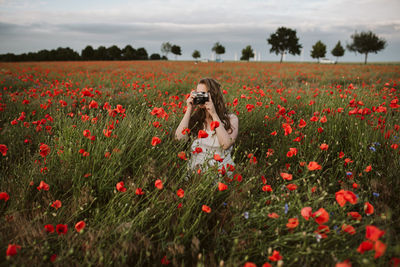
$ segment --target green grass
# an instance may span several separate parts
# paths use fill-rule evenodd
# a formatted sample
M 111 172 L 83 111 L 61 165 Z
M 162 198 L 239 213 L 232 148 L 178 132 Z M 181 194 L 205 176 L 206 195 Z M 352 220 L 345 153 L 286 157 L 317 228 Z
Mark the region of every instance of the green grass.
M 332 265 L 347 259 L 356 266 L 386 266 L 392 258 L 400 255 L 398 194 L 400 161 L 399 150 L 390 147 L 399 142 L 397 126 L 400 122 L 398 110 L 389 107 L 390 101 L 399 96 L 399 67 L 378 65 L 341 65 L 249 63 L 199 64 L 188 62 L 140 62 L 54 63 L 0 64 L 1 103 L 5 105 L 0 113 L 0 143 L 8 147 L 7 156 L 0 156 L 1 168 L 0 192 L 6 192 L 11 196 L 7 202 L 0 200 L 0 261 L 4 266 L 49 265 L 120 265 L 129 266 L 160 265 L 164 256 L 175 266 L 241 266 L 250 261 L 260 266 L 269 260 L 273 250 L 279 251 L 286 266 L 311 266 Z M 174 141 L 173 134 L 183 115 L 184 95 L 194 88 L 197 81 L 204 76 L 215 77 L 227 91 L 225 97 L 231 112 L 239 112 L 239 134 L 232 153 L 236 166 L 234 173 L 243 176 L 242 182 L 219 176 L 216 168 L 187 179 L 187 163 L 176 155 L 182 150 L 190 157 L 190 143 Z M 382 256 L 374 260 L 374 250 L 360 254 L 356 249 L 365 239 L 366 225 L 375 225 L 386 232 L 380 239 L 388 247 Z M 323 207 L 329 214 L 327 238 L 319 238 L 315 232 L 318 226 L 314 219 L 306 220 L 300 214 L 302 207 L 311 207 L 314 212 Z M 353 109 L 348 103 L 354 98 L 365 103 L 357 107 L 371 109 L 385 102 L 387 113 L 373 112 L 363 117 L 347 113 Z M 358 195 L 357 204 L 340 207 L 334 198 L 339 189 L 349 190 Z M 68 224 L 68 234 L 45 233 L 45 224 Z M 113 110 L 119 104 L 127 110 L 112 117 L 102 107 L 107 101 Z M 5 258 L 8 244 L 19 244 L 21 248 L 15 256 Z M 150 114 L 154 107 L 163 107 L 169 116 L 167 120 Z M 52 151 L 45 159 L 38 153 L 41 142 L 47 144 Z M 46 118 L 48 113 L 54 121 L 47 120 L 40 132 L 32 123 Z M 355 236 L 341 231 L 342 224 L 351 224 L 356 230 Z M 364 202 L 370 202 L 375 208 L 374 214 L 367 216 L 364 212 Z M 11 121 L 18 118 L 25 111 L 29 129 L 20 121 L 14 126 Z M 298 218 L 299 225 L 291 230 L 286 227 L 289 218 Z M 281 124 L 292 122 L 293 133 L 286 136 Z M 306 166 L 312 161 L 319 162 L 321 170 L 309 171 Z M 355 210 L 363 216 L 361 221 L 351 220 L 348 213 Z M 273 191 L 264 193 L 261 175 L 266 178 Z M 42 180 L 51 186 L 49 191 L 38 191 L 37 187 Z M 82 219 L 87 225 L 79 234 L 73 227 Z M 80 96 L 84 87 L 93 89 L 94 97 Z M 293 181 L 284 181 L 280 175 L 281 171 L 293 174 Z M 316 111 L 320 120 L 325 115 L 327 123 L 309 121 Z M 103 131 L 113 122 L 112 137 L 104 137 Z M 153 136 L 161 137 L 162 143 L 153 147 L 150 142 Z M 118 192 L 115 185 L 122 180 L 127 192 Z M 298 148 L 297 155 L 289 158 L 285 155 L 291 148 Z M 98 101 L 99 109 L 89 109 L 87 105 L 92 100 Z M 218 191 L 217 182 L 228 184 L 228 191 Z M 62 201 L 62 207 L 56 211 L 51 205 L 54 200 Z M 82 134 L 87 129 L 96 137 L 93 142 Z M 156 179 L 161 179 L 164 187 L 161 191 L 154 186 Z M 286 118 L 279 115 L 278 105 L 286 108 Z M 289 191 L 285 186 L 291 183 L 297 185 L 296 191 Z M 385 122 L 385 129 L 375 129 L 379 120 Z M 180 187 L 185 191 L 184 198 L 179 198 L 176 193 Z M 249 163 L 250 152 L 257 158 L 257 164 Z M 202 204 L 211 207 L 211 213 L 202 212 Z M 306 127 L 298 129 L 300 119 L 306 120 Z M 326 152 L 318 147 L 323 143 L 330 145 Z M 134 194 L 138 187 L 143 188 L 144 195 Z M 247 103 L 255 106 L 251 113 L 246 110 Z M 79 152 L 81 148 L 90 153 L 86 158 Z M 151 124 L 158 120 L 162 126 L 157 129 Z M 61 108 L 59 100 L 65 100 L 69 105 Z M 230 104 L 237 97 L 239 103 L 235 108 Z M 277 213 L 280 218 L 269 218 L 270 213 Z M 58 255 L 54 263 L 49 260 L 53 254 Z M 45 110 L 39 105 L 53 103 Z M 303 137 L 299 143 L 292 140 L 299 136 Z M 267 158 L 268 149 L 273 149 L 273 154 Z M 82 121 L 82 115 L 87 115 L 90 120 Z M 390 130 L 394 131 L 388 138 L 384 135 Z M 29 99 L 30 104 L 22 104 L 23 99 Z M 364 172 L 370 164 L 373 171 Z M 352 161 L 345 165 L 346 157 Z M 346 155 L 339 159 L 341 151 Z M 47 132 L 45 126 L 52 126 Z

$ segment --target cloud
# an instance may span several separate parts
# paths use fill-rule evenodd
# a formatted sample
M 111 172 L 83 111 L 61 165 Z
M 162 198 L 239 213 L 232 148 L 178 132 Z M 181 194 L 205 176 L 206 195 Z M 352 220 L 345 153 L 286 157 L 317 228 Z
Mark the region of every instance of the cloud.
M 374 1 L 366 0 L 356 0 L 349 2 L 342 0 L 310 0 L 306 1 L 294 0 L 248 1 L 230 0 L 226 1 L 196 0 L 187 3 L 177 0 L 152 0 L 132 3 L 119 0 L 105 3 L 100 0 L 95 3 L 73 0 L 64 2 L 52 1 L 30 2 L 22 0 L 8 1 L 0 0 L 0 34 L 2 38 L 0 53 L 11 52 L 17 53 L 68 46 L 79 51 L 89 44 L 95 46 L 116 44 L 121 47 L 131 43 L 134 47 L 144 47 L 151 53 L 160 53 L 161 43 L 167 41 L 180 45 L 183 51 L 182 59 L 190 59 L 193 49 L 199 49 L 205 57 L 209 57 L 212 45 L 218 40 L 226 46 L 226 57 L 232 59 L 235 53 L 239 55 L 243 46 L 250 45 L 262 54 L 262 59 L 274 59 L 276 56 L 268 54 L 269 49 L 266 40 L 277 27 L 284 26 L 296 29 L 304 50 L 304 59 L 310 59 L 309 51 L 316 41 L 321 40 L 328 45 L 328 51 L 339 40 L 344 44 L 350 40 L 350 35 L 357 31 L 371 30 L 388 41 L 389 45 L 384 51 L 378 54 L 382 58 L 400 60 L 400 22 L 396 13 L 400 2 L 393 0 Z M 351 59 L 355 56 L 346 54 L 346 58 Z

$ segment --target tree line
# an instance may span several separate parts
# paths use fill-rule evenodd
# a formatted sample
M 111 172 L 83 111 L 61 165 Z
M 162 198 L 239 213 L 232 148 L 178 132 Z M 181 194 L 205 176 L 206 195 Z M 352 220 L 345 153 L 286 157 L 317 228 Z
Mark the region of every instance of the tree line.
M 143 47 L 135 49 L 131 45 L 127 45 L 122 49 L 115 45 L 113 45 L 107 48 L 104 46 L 100 46 L 96 49 L 89 45 L 82 50 L 80 54 L 68 47 L 66 48 L 59 48 L 51 50 L 41 50 L 37 52 L 30 52 L 17 55 L 10 53 L 0 55 L 0 61 L 12 62 L 25 61 L 53 61 L 98 60 L 157 60 L 168 59 L 156 53 L 149 56 L 147 51 Z
M 182 54 L 181 46 L 168 42 L 164 42 L 161 46 L 162 55 L 155 53 L 148 56 L 146 49 L 142 47 L 136 49 L 129 45 L 122 49 L 115 45 L 108 47 L 100 46 L 96 49 L 89 45 L 82 50 L 80 54 L 68 47 L 49 50 L 43 50 L 17 55 L 10 53 L 0 55 L 0 61 L 12 62 L 21 61 L 55 61 L 78 60 L 168 60 L 168 54 L 171 53 L 175 55 L 175 59 Z M 300 55 L 302 47 L 296 34 L 296 30 L 284 27 L 279 27 L 267 40 L 268 44 L 271 45 L 270 52 L 280 56 L 281 63 L 285 54 Z M 378 37 L 375 33 L 368 31 L 351 35 L 352 42 L 346 46 L 349 51 L 365 55 L 365 64 L 367 64 L 368 53 L 376 53 L 385 48 L 387 44 L 385 40 Z M 326 46 L 320 39 L 312 47 L 309 55 L 319 61 L 326 56 Z M 336 57 L 336 61 L 345 54 L 345 50 L 339 40 L 335 47 L 331 50 L 331 54 Z M 221 61 L 220 55 L 225 54 L 225 47 L 217 41 L 212 47 L 211 51 L 217 54 L 216 60 Z M 240 59 L 248 61 L 255 56 L 252 47 L 249 45 L 242 50 L 242 55 Z M 201 53 L 197 50 L 193 50 L 192 57 L 196 60 L 201 57 Z

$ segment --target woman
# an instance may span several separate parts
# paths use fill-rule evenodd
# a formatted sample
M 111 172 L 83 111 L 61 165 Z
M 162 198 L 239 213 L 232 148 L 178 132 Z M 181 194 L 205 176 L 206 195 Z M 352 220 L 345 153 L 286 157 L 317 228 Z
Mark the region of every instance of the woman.
M 176 131 L 175 136 L 176 140 L 189 139 L 186 129 L 190 129 L 190 135 L 195 139 L 191 146 L 191 156 L 188 167 L 193 171 L 205 170 L 209 167 L 218 164 L 218 169 L 225 168 L 229 177 L 231 166 L 235 165 L 231 157 L 232 148 L 238 134 L 238 119 L 236 115 L 232 114 L 228 114 L 224 101 L 220 84 L 213 79 L 209 78 L 200 79 L 195 92 L 208 92 L 209 99 L 204 104 L 200 104 L 195 108 L 193 102 L 194 98 L 192 92 L 187 100 L 187 108 L 185 114 Z M 214 125 L 220 125 L 213 130 L 212 130 Z M 200 131 L 201 139 L 199 136 Z

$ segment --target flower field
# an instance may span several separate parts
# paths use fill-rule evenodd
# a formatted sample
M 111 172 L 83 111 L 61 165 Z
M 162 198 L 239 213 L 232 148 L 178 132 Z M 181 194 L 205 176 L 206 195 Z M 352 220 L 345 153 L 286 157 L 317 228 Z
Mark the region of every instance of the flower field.
M 142 266 L 400 266 L 400 65 L 360 65 L 354 64 L 322 65 L 306 63 L 270 63 L 248 62 L 202 63 L 186 62 L 117 61 L 113 62 L 74 62 L 0 63 L 0 265 L 107 266 L 111 265 Z M 189 143 L 174 140 L 174 133 L 185 111 L 186 98 L 202 77 L 213 77 L 221 83 L 228 109 L 239 117 L 239 134 L 231 153 L 236 165 L 187 176 L 187 163 L 192 153 Z

